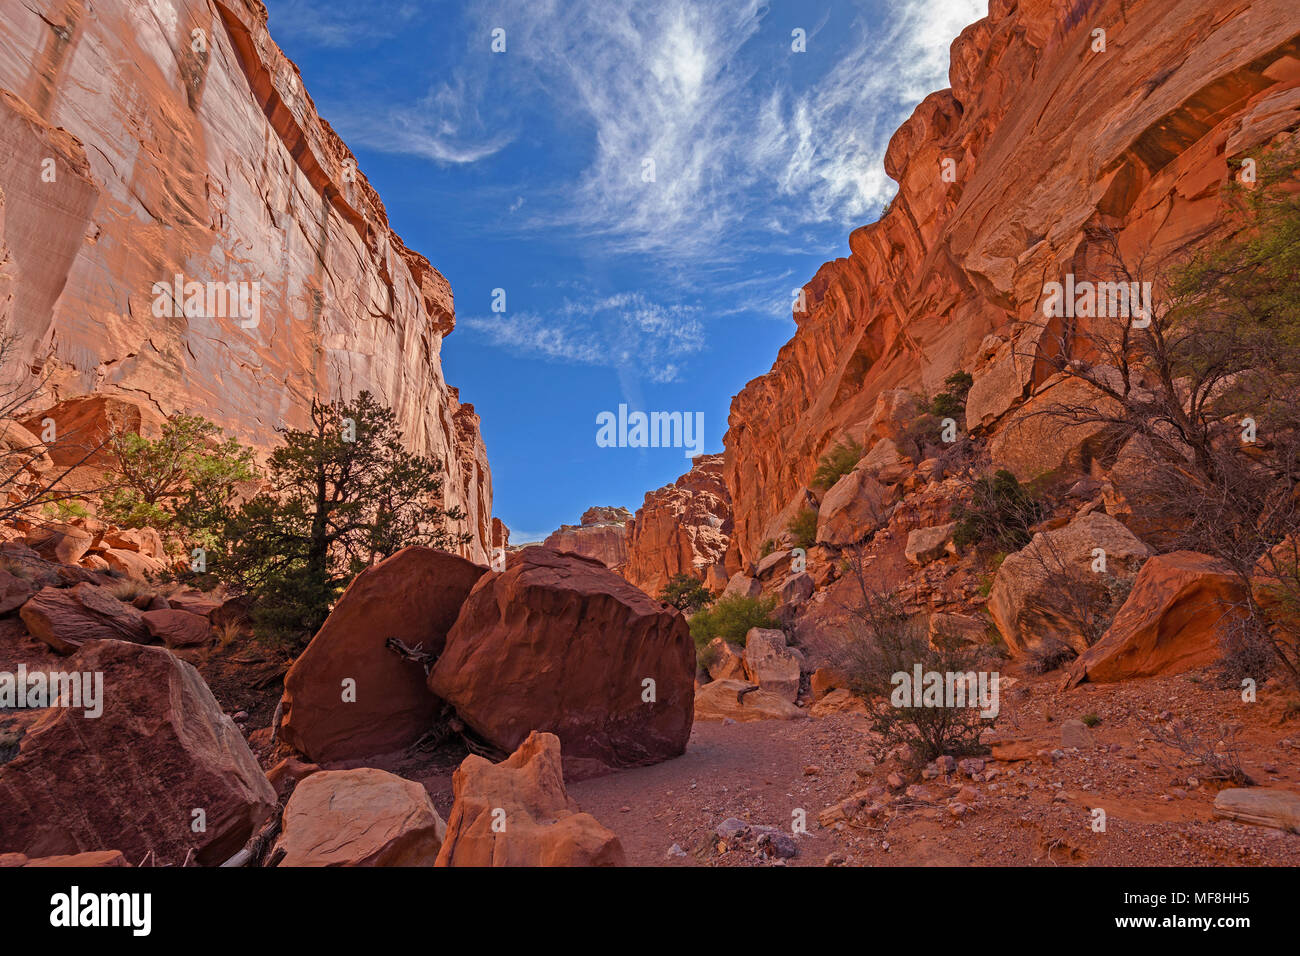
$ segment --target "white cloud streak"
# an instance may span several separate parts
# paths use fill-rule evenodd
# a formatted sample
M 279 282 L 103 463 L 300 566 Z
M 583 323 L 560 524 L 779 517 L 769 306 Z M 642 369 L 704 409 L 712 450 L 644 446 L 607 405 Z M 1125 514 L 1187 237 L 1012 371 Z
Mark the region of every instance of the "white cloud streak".
M 629 371 L 653 383 L 678 381 L 684 358 L 703 349 L 704 331 L 695 307 L 654 303 L 638 292 L 567 301 L 547 315 L 526 311 L 459 318 L 458 326 L 483 336 L 493 344 L 523 354 L 566 363 L 609 367 Z

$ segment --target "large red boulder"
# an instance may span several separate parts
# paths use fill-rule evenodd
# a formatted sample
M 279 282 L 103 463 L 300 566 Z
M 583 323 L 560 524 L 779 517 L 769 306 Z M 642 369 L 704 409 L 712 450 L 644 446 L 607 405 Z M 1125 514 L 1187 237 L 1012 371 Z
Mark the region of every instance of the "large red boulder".
M 61 654 L 71 654 L 85 643 L 99 640 L 114 640 L 147 643 L 151 640 L 140 610 L 119 600 L 106 588 L 83 582 L 69 589 L 45 587 L 23 605 L 19 612 L 29 631 Z
M 239 850 L 275 805 L 275 793 L 233 721 L 226 716 L 197 671 L 164 648 L 108 640 L 89 643 L 60 665 L 67 673 L 102 674 L 101 714 L 87 717 L 86 707 L 51 707 L 22 736 L 18 754 L 0 768 L 0 851 L 36 857 L 118 849 L 137 866 L 148 857 L 152 865 L 219 864 Z
M 1133 678 L 1178 673 L 1210 664 L 1220 655 L 1220 637 L 1225 626 L 1245 613 L 1247 586 L 1229 567 L 1211 556 L 1189 551 L 1179 551 L 1152 557 L 1143 565 L 1129 595 L 1102 638 L 1071 665 L 1067 683 L 1073 686 L 1086 678 L 1095 683 L 1114 682 Z
M 426 671 L 385 645 L 394 637 L 413 650 L 437 656 L 467 596 L 486 569 L 455 555 L 423 547 L 408 547 L 361 573 L 350 584 L 316 636 L 286 674 L 281 739 L 314 762 L 370 757 L 405 749 L 430 729 L 439 703 L 426 686 Z
M 684 753 L 692 723 L 695 652 L 685 617 L 651 598 L 593 559 L 531 546 L 514 555 L 505 572 L 485 574 L 468 598 L 428 679 L 431 691 L 453 704 L 465 723 L 501 750 L 514 751 L 533 730 L 555 733 L 563 743 L 567 771 L 584 773 L 650 764 Z

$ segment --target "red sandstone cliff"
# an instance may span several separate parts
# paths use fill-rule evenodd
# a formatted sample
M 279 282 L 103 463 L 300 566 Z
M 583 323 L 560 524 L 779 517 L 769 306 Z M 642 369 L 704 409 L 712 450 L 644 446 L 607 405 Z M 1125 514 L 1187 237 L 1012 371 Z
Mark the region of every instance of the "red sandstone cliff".
M 808 309 L 769 373 L 749 383 L 733 401 L 725 444 L 725 473 L 734 511 L 736 543 L 747 564 L 755 562 L 763 541 L 781 537 L 790 504 L 802 500 L 820 456 L 839 436 L 871 432 L 873 415 L 885 391 L 897 387 L 934 392 L 956 368 L 974 373 L 966 425 L 986 432 L 1043 377 L 1030 357 L 1038 347 L 1035 316 L 1044 284 L 1068 272 L 1086 273 L 1098 254 L 1084 228 L 1111 227 L 1128 255 L 1146 252 L 1155 266 L 1212 236 L 1219 224 L 1219 190 L 1243 154 L 1300 125 L 1300 29 L 1293 0 L 1265 0 L 1230 6 L 1208 0 L 991 0 L 989 16 L 968 27 L 952 45 L 951 88 L 929 95 L 893 137 L 885 159 L 886 170 L 899 184 L 898 194 L 881 220 L 850 235 L 851 256 L 825 264 L 806 287 Z M 1106 52 L 1092 50 L 1095 29 L 1106 31 Z M 954 182 L 940 178 L 944 159 L 953 159 Z
M 269 446 L 277 423 L 302 426 L 310 400 L 370 390 L 395 409 L 411 447 L 447 462 L 446 504 L 462 506 L 475 539 L 463 552 L 485 562 L 491 535 L 492 482 L 476 415 L 443 380 L 440 344 L 455 322 L 448 282 L 391 230 L 381 201 L 338 136 L 317 113 L 296 68 L 269 37 L 266 10 L 258 0 L 170 0 L 165 5 L 126 0 L 101 5 L 78 0 L 0 1 L 0 189 L 3 193 L 3 239 L 0 243 L 0 321 L 19 335 L 22 362 L 51 377 L 52 400 L 93 392 L 130 400 L 159 415 L 181 410 L 203 414 L 252 445 Z M 171 284 L 177 274 L 186 280 L 260 283 L 258 318 L 154 315 L 155 282 Z
M 692 469 L 672 484 L 646 494 L 643 505 L 628 526 L 628 557 L 622 573 L 631 582 L 653 596 L 657 596 L 672 576 L 683 573 L 702 578 L 715 592 L 725 586 L 728 575 L 738 569 L 727 563 L 731 529 L 731 502 L 723 477 L 723 455 L 707 455 L 695 458 Z
M 627 523 L 632 516 L 625 507 L 593 507 L 583 513 L 580 525 L 564 525 L 545 539 L 544 546 L 552 549 L 571 552 L 596 559 L 612 569 L 619 569 L 627 559 Z

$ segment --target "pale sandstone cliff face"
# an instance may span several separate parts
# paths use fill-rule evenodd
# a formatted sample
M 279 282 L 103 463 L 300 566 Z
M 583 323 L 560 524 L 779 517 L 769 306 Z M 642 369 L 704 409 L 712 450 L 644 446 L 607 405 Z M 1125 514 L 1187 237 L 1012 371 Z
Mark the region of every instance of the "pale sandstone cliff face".
M 544 546 L 555 550 L 571 552 L 598 560 L 611 569 L 619 569 L 627 559 L 628 522 L 632 516 L 626 508 L 599 506 L 588 509 L 582 516 L 580 525 L 564 525 L 545 539 Z
M 731 502 L 724 479 L 722 455 L 704 455 L 695 459 L 691 470 L 672 484 L 646 494 L 643 505 L 628 526 L 628 557 L 622 571 L 625 578 L 652 596 L 657 596 L 672 577 L 678 574 L 688 574 L 705 581 L 712 590 L 720 591 L 727 579 L 739 566 L 728 566 L 728 551 L 731 529 Z
M 20 336 L 23 362 L 52 373 L 51 401 L 91 392 L 129 399 L 160 415 L 183 410 L 207 416 L 248 443 L 267 448 L 278 423 L 301 426 L 312 397 L 335 398 L 368 389 L 395 409 L 412 449 L 439 456 L 446 462 L 445 504 L 462 506 L 475 541 L 462 550 L 472 560 L 486 561 L 491 538 L 491 478 L 476 414 L 443 379 L 439 348 L 455 322 L 450 286 L 425 258 L 407 249 L 389 226 L 383 205 L 334 131 L 318 116 L 296 70 L 267 33 L 265 8 L 256 0 L 124 0 L 95 4 L 81 0 L 0 0 L 0 189 L 4 196 L 3 240 L 0 244 L 0 317 Z M 184 279 L 260 282 L 260 314 L 255 326 L 244 327 L 239 317 L 153 316 L 153 283 Z
M 1032 360 L 1043 283 L 1096 270 L 1098 249 L 1085 238 L 1085 226 L 1116 229 L 1126 256 L 1147 253 L 1153 266 L 1190 250 L 1221 228 L 1219 190 L 1243 155 L 1300 123 L 1300 44 L 1294 0 L 1265 0 L 1228 6 L 1208 0 L 992 0 L 989 16 L 967 28 L 952 46 L 951 89 L 931 94 L 892 138 L 885 169 L 900 184 L 897 197 L 881 220 L 850 235 L 851 256 L 827 263 L 806 287 L 808 309 L 769 373 L 749 383 L 732 404 L 725 456 L 737 546 L 747 564 L 756 560 L 763 540 L 780 537 L 787 505 L 803 496 L 822 453 L 842 434 L 864 434 L 882 392 L 896 387 L 934 393 L 956 368 L 974 373 L 966 425 L 986 433 L 1045 376 Z M 1092 52 L 1092 30 L 1107 33 L 1107 52 Z M 955 160 L 955 183 L 940 179 L 943 159 Z

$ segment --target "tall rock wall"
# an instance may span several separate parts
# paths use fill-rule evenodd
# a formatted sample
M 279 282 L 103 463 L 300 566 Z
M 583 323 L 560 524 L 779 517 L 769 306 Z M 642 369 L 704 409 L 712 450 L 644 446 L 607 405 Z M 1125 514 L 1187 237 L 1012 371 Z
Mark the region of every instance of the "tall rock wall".
M 991 0 L 989 16 L 968 27 L 952 45 L 950 88 L 928 96 L 895 134 L 885 157 L 886 170 L 899 184 L 898 194 L 881 220 L 850 235 L 851 256 L 825 264 L 806 287 L 807 306 L 769 373 L 749 383 L 733 401 L 725 444 L 725 472 L 734 514 L 736 543 L 745 562 L 754 561 L 764 540 L 779 537 L 785 509 L 803 497 L 821 455 L 841 436 L 865 433 L 884 391 L 897 387 L 934 393 L 957 368 L 975 374 L 967 412 L 967 427 L 988 431 L 1042 379 L 1039 312 L 1044 284 L 1071 272 L 1084 275 L 1097 268 L 1098 244 L 1084 232 L 1095 227 L 1114 229 L 1126 258 L 1147 257 L 1148 268 L 1172 261 L 1223 230 L 1219 192 L 1246 153 L 1300 126 L 1300 20 L 1293 0 L 1261 0 L 1227 5 L 1207 0 Z M 1094 50 L 1098 30 L 1105 30 L 1105 52 Z
M 476 415 L 443 380 L 440 345 L 455 323 L 450 286 L 424 257 L 407 249 L 389 226 L 385 209 L 346 146 L 316 111 L 297 70 L 271 39 L 259 0 L 0 0 L 0 190 L 5 198 L 0 248 L 0 315 L 19 339 L 19 362 L 50 376 L 51 400 L 92 392 L 130 399 L 161 415 L 180 410 L 206 415 L 245 441 L 264 448 L 273 444 L 276 424 L 302 425 L 312 397 L 335 398 L 368 389 L 395 409 L 412 449 L 442 457 L 447 465 L 445 504 L 462 506 L 475 541 L 463 549 L 467 557 L 485 562 L 491 536 L 491 478 Z M 257 311 L 156 309 L 156 283 L 173 284 L 177 275 L 186 281 L 258 283 Z
M 658 596 L 671 578 L 678 574 L 687 574 L 705 581 L 715 591 L 721 590 L 730 574 L 739 568 L 727 563 L 731 527 L 731 503 L 723 477 L 723 455 L 704 455 L 694 459 L 691 469 L 674 483 L 646 494 L 643 505 L 628 524 L 627 560 L 621 572 L 625 578 L 652 596 Z

